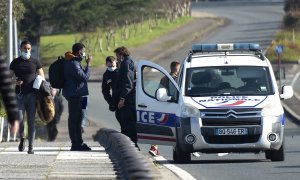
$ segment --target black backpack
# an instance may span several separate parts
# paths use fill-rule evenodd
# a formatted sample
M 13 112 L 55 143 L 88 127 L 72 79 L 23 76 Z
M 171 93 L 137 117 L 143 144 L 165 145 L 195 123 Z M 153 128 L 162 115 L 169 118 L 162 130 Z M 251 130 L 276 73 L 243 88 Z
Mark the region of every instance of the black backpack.
M 59 56 L 57 60 L 52 63 L 49 67 L 49 81 L 52 87 L 55 88 L 59 89 L 63 88 L 64 84 L 64 61 L 65 61 L 64 57 L 60 56 Z

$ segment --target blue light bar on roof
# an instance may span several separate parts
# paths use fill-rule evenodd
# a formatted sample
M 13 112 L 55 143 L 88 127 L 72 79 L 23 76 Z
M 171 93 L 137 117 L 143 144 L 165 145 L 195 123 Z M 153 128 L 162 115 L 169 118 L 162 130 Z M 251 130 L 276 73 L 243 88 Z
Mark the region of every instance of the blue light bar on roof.
M 256 51 L 260 50 L 260 48 L 259 44 L 251 43 L 237 43 L 235 44 L 196 44 L 192 45 L 192 51 L 193 53 L 200 52 L 217 52 L 234 51 Z

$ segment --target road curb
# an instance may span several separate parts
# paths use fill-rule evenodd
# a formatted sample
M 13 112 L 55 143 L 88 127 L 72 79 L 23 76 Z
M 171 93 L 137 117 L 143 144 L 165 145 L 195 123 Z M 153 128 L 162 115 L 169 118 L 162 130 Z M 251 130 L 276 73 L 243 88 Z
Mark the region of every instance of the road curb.
M 300 116 L 294 111 L 283 101 L 281 101 L 281 103 L 284 109 L 287 114 L 287 115 L 291 116 L 293 122 L 297 124 L 298 125 L 300 125 Z M 298 93 L 294 92 L 294 97 L 291 98 L 296 98 L 300 103 L 300 95 Z
M 115 130 L 106 128 L 101 128 L 94 137 L 94 140 L 99 142 L 105 149 L 105 150 L 109 155 L 110 158 L 116 165 L 115 169 L 117 173 L 118 178 L 123 179 L 156 179 L 160 177 L 155 177 L 155 175 L 150 171 L 150 167 L 148 163 L 144 159 L 141 153 L 137 149 L 132 142 L 128 137 Z

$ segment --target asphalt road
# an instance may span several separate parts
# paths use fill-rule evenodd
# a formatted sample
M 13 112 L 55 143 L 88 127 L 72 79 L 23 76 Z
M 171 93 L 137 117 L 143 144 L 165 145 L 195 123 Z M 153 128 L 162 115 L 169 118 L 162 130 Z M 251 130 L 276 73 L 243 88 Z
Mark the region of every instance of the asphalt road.
M 231 154 L 219 157 L 215 154 L 201 154 L 200 158 L 192 157 L 192 162 L 189 164 L 175 164 L 188 172 L 197 179 L 213 180 L 218 179 L 226 180 L 239 179 L 270 179 L 274 180 L 285 179 L 299 179 L 300 171 L 300 133 L 299 128 L 286 117 L 285 133 L 286 137 L 286 160 L 283 162 L 272 162 L 265 160 L 264 153 L 258 154 L 242 153 L 244 154 Z M 253 0 L 234 0 L 230 1 L 201 2 L 193 6 L 192 11 L 202 11 L 214 14 L 228 19 L 228 24 L 214 31 L 203 38 L 195 41 L 201 43 L 238 42 L 257 42 L 261 44 L 264 50 L 268 46 L 274 37 L 275 33 L 281 25 L 281 21 L 283 17 L 283 5 L 282 1 L 276 0 Z M 89 83 L 90 94 L 89 107 L 88 112 L 89 118 L 98 124 L 119 130 L 119 126 L 112 113 L 108 111 L 108 107 L 103 98 L 101 92 L 100 83 Z M 169 63 L 173 60 L 180 60 L 184 58 L 191 46 L 188 45 L 170 56 L 165 57 L 159 64 L 168 69 Z M 172 147 L 163 146 L 159 146 L 159 150 L 162 156 L 163 156 L 172 163 Z M 142 151 L 147 152 L 150 145 L 141 145 Z

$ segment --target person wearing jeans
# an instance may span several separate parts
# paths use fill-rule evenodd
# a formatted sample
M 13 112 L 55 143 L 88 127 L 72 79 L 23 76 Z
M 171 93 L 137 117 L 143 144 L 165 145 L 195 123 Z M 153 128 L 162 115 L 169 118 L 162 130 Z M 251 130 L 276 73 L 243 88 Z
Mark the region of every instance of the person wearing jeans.
M 34 91 L 33 86 L 34 81 L 38 75 L 44 77 L 44 73 L 40 61 L 31 57 L 31 43 L 28 41 L 23 41 L 20 46 L 21 56 L 13 60 L 10 65 L 11 74 L 15 76 L 15 82 L 16 86 L 15 91 L 17 95 L 17 101 L 19 110 L 20 118 L 20 127 L 19 131 L 20 135 L 20 143 L 18 147 L 18 151 L 24 151 L 25 147 L 24 124 L 24 114 L 26 113 L 27 118 L 28 130 L 28 143 L 29 141 L 28 150 L 28 154 L 34 154 L 33 149 L 33 144 L 35 137 L 35 124 L 36 102 L 36 95 Z

